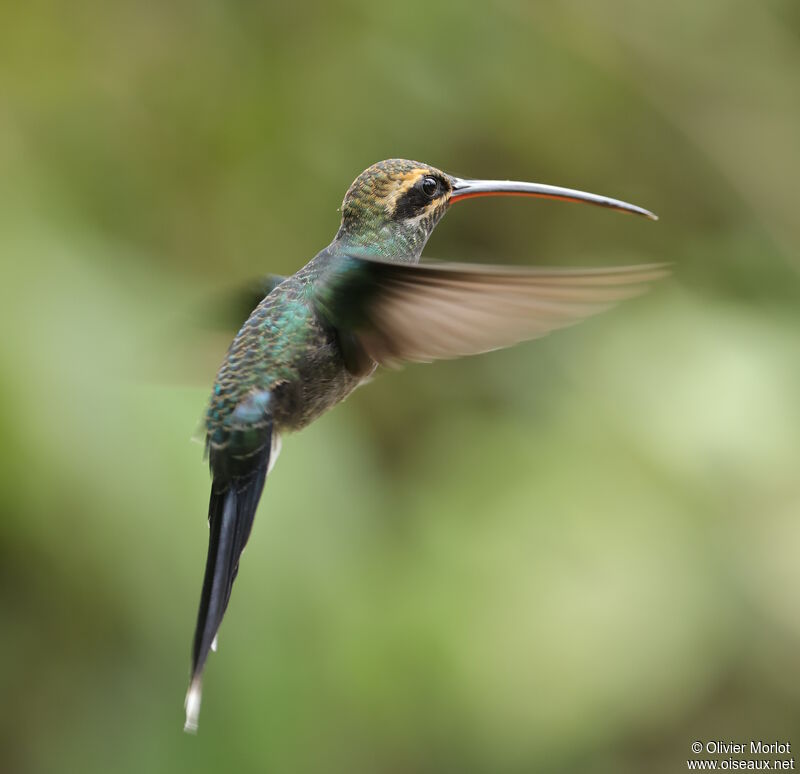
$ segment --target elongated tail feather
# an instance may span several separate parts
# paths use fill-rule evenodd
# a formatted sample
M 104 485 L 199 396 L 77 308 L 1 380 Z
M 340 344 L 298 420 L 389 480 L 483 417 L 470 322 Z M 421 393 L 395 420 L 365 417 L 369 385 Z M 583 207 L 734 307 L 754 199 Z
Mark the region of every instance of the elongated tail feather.
M 203 669 L 210 650 L 214 648 L 217 633 L 229 601 L 233 583 L 238 572 L 240 556 L 249 538 L 256 510 L 270 465 L 272 439 L 269 431 L 262 447 L 249 458 L 236 460 L 236 475 L 231 477 L 215 475 L 209 506 L 209 547 L 193 645 L 191 681 L 186 698 L 186 718 L 184 731 L 196 731 L 200 705 Z

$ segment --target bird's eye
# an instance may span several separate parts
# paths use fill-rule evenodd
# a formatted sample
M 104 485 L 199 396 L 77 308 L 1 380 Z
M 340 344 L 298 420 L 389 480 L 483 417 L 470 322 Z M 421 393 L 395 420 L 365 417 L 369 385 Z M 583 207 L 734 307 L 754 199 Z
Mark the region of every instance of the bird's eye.
M 426 176 L 422 181 L 421 186 L 422 192 L 428 197 L 432 199 L 439 189 L 439 183 L 437 179 L 431 176 Z

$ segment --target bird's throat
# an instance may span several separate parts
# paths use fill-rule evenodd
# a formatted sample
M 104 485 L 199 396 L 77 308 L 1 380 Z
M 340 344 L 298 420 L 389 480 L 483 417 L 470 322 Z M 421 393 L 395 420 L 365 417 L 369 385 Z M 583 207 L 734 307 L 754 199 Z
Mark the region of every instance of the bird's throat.
M 361 228 L 353 230 L 340 230 L 331 246 L 336 253 L 375 256 L 401 262 L 415 263 L 419 261 L 423 249 L 427 241 L 428 234 L 420 230 L 399 227 L 394 224 L 384 224 L 376 228 Z

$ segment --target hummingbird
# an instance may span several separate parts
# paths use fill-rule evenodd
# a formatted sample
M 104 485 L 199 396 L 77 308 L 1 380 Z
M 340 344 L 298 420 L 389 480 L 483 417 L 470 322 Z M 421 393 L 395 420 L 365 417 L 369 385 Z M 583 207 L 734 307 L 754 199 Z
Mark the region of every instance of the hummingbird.
M 421 162 L 392 158 L 374 164 L 361 173 L 347 190 L 341 208 L 341 224 L 332 242 L 292 277 L 269 277 L 264 296 L 234 338 L 219 369 L 205 416 L 205 446 L 212 478 L 208 516 L 210 536 L 192 653 L 190 682 L 185 701 L 187 731 L 197 731 L 204 667 L 226 610 L 265 481 L 279 454 L 281 434 L 304 428 L 370 378 L 377 367 L 466 356 L 508 346 L 565 327 L 644 291 L 648 283 L 666 275 L 664 264 L 574 270 L 491 266 L 462 263 L 420 262 L 422 250 L 436 225 L 452 204 L 476 197 L 512 195 L 583 202 L 657 220 L 654 214 L 638 206 L 596 194 L 538 183 L 458 178 Z

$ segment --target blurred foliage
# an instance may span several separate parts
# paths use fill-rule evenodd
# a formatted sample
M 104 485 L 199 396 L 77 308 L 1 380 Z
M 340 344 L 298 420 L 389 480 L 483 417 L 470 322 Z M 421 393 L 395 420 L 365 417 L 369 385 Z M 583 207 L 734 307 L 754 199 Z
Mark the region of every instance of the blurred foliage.
M 0 769 L 9 772 L 269 771 L 274 772 L 664 772 L 682 769 L 693 739 L 790 739 L 800 726 L 800 401 L 800 220 L 797 216 L 800 121 L 800 14 L 796 0 L 636 2 L 365 3 L 140 2 L 33 0 L 0 5 L 0 315 L 0 464 L 4 496 L 0 524 Z M 228 337 L 201 322 L 216 293 L 267 272 L 292 273 L 331 239 L 346 186 L 368 164 L 391 155 L 417 158 L 464 176 L 533 179 L 618 196 L 659 212 L 659 224 L 554 202 L 486 201 L 454 207 L 432 239 L 426 254 L 449 259 L 565 265 L 671 260 L 676 274 L 649 295 L 587 324 L 508 351 L 383 375 L 299 436 L 289 438 L 268 485 L 215 656 L 210 660 L 198 737 L 180 732 L 190 642 L 205 554 L 208 477 L 199 446 L 188 444 Z

